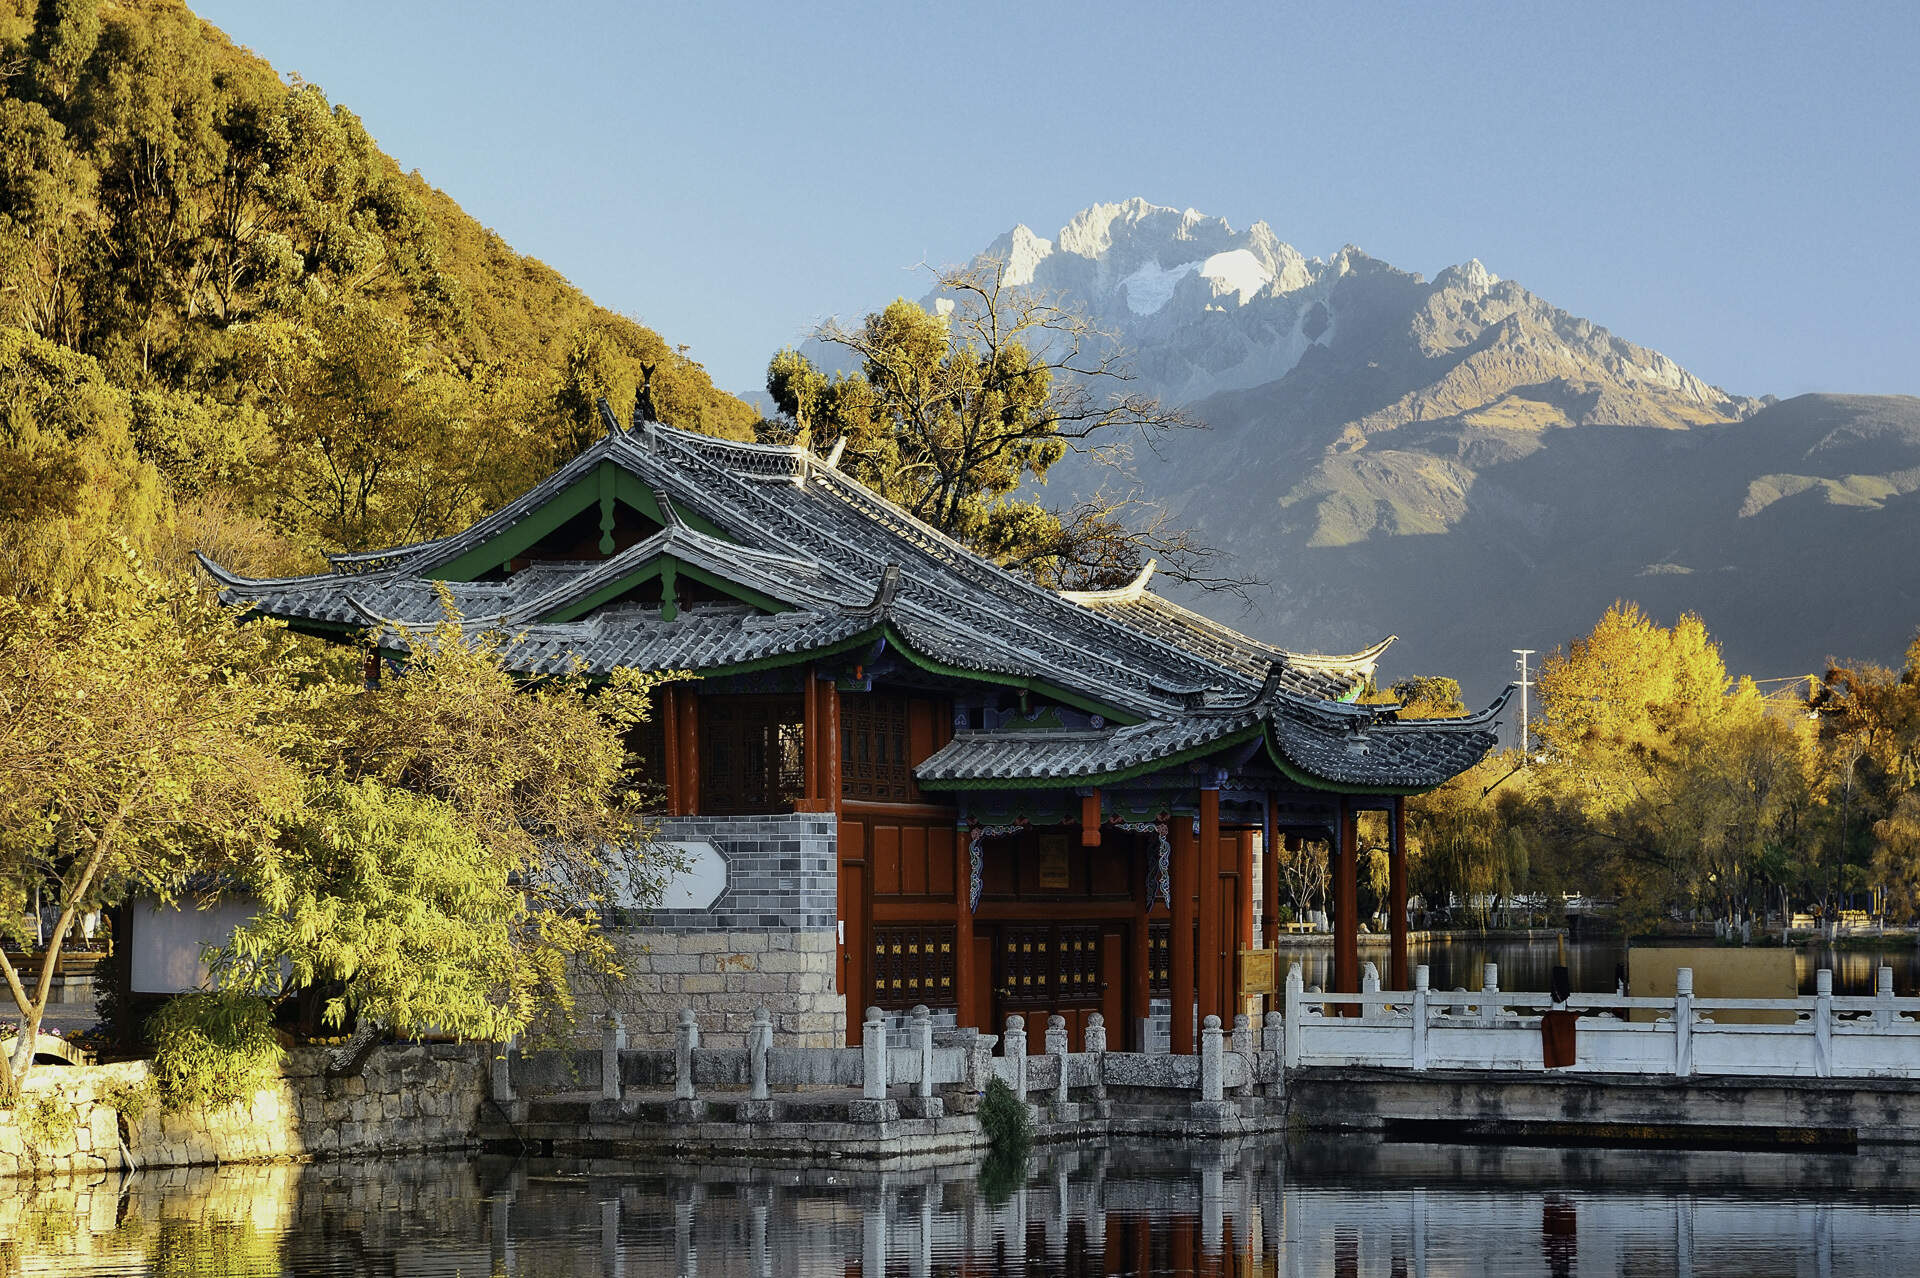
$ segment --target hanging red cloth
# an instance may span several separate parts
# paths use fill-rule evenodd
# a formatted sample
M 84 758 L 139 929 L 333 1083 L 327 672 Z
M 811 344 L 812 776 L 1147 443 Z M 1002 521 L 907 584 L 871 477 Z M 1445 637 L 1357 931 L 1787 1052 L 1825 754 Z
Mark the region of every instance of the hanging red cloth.
M 1557 1009 L 1544 1012 L 1541 1023 L 1543 1058 L 1545 1067 L 1550 1069 L 1568 1067 L 1576 1064 L 1577 1023 L 1578 1015 L 1570 1011 Z

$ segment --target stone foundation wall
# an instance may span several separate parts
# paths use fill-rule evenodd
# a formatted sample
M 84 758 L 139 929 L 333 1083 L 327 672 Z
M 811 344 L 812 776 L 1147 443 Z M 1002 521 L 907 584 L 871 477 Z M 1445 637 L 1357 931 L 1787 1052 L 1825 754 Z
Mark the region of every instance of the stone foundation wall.
M 724 886 L 701 908 L 660 909 L 621 918 L 612 935 L 626 979 L 602 990 L 587 982 L 579 991 L 577 1026 L 588 1034 L 610 1006 L 621 1011 L 631 1046 L 671 1047 L 680 1009 L 690 1006 L 698 1013 L 703 1045 L 743 1048 L 754 1009 L 765 1006 L 772 1013 L 777 1046 L 836 1047 L 845 1043 L 845 999 L 834 990 L 837 955 L 837 819 L 830 814 L 793 813 L 757 816 L 672 818 L 661 825 L 660 840 L 709 845 L 724 863 Z
M 739 932 L 677 931 L 650 928 L 624 931 L 613 937 L 626 976 L 610 1000 L 620 1010 L 633 1047 L 671 1047 L 681 1008 L 691 1006 L 697 1011 L 703 1046 L 743 1048 L 755 1008 L 764 1007 L 771 1011 L 778 1047 L 839 1047 L 845 1043 L 844 997 L 834 991 L 835 931 L 765 929 Z M 582 992 L 580 1025 L 589 1027 L 609 1000 L 588 998 Z
M 475 1045 L 406 1044 L 376 1047 L 358 1076 L 325 1078 L 326 1048 L 304 1047 L 289 1051 L 282 1078 L 243 1103 L 220 1109 L 167 1112 L 159 1102 L 148 1061 L 94 1066 L 36 1066 L 15 1106 L 0 1110 L 0 1176 L 98 1172 L 128 1167 L 172 1167 L 459 1148 L 474 1144 L 487 1075 L 488 1051 Z

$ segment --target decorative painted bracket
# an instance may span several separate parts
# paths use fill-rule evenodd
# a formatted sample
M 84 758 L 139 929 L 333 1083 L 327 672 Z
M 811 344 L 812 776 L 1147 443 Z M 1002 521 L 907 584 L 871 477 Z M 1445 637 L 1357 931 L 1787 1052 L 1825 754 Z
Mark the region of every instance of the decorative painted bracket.
M 1158 837 L 1158 854 L 1155 864 L 1149 867 L 1149 896 L 1157 894 L 1170 910 L 1172 902 L 1172 892 L 1170 866 L 1171 858 L 1171 847 L 1167 820 L 1162 819 L 1155 822 L 1119 822 L 1114 824 L 1117 829 L 1132 832 L 1154 832 Z
M 983 839 L 1018 833 L 1023 827 L 1017 824 L 996 826 L 974 825 L 969 827 L 969 859 L 970 863 L 969 912 L 976 912 L 983 888 Z

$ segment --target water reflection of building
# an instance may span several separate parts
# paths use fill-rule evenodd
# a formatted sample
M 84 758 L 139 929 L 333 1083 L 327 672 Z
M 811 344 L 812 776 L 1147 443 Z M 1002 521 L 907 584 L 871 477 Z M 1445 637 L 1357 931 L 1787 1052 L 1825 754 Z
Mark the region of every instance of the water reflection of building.
M 379 1274 L 408 1278 L 490 1273 L 518 1278 L 707 1278 L 1164 1273 L 1279 1278 L 1573 1274 L 1891 1275 L 1907 1271 L 1920 1210 L 1899 1158 L 1360 1144 L 1050 1149 L 1035 1155 L 1025 1184 L 990 1194 L 972 1166 L 887 1172 L 485 1159 L 476 1164 L 422 1161 L 194 1169 L 133 1176 L 123 1183 L 37 1182 L 31 1192 L 0 1196 L 0 1272 L 60 1276 L 112 1272 Z
M 1920 1220 L 1910 1197 L 1876 1198 L 1860 1182 L 1899 1183 L 1897 1161 L 1776 1156 L 1403 1147 L 1385 1160 L 1356 1165 L 1333 1149 L 1290 1169 L 1276 1146 L 1183 1150 L 1162 1147 L 1047 1151 L 1037 1157 L 1029 1183 L 995 1200 L 981 1191 L 970 1169 L 807 1173 L 712 1169 L 672 1182 L 623 1178 L 546 1180 L 520 1171 L 506 1178 L 494 1200 L 515 1243 L 494 1257 L 509 1268 L 531 1253 L 577 1248 L 575 1273 L 597 1226 L 599 1273 L 752 1276 L 1145 1273 L 1253 1276 L 1381 1275 L 1714 1273 L 1823 1275 L 1888 1271 L 1905 1257 Z

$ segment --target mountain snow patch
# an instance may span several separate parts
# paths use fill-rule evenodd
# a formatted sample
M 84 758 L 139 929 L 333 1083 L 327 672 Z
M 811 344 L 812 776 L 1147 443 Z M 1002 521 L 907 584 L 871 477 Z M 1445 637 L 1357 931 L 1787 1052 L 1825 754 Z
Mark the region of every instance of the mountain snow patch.
M 1157 262 L 1149 261 L 1122 280 L 1120 286 L 1126 290 L 1127 306 L 1133 314 L 1143 316 L 1155 314 L 1167 304 L 1180 280 L 1202 267 L 1200 262 L 1188 262 L 1172 267 L 1162 267 Z
M 1214 283 L 1215 296 L 1231 293 L 1239 294 L 1239 304 L 1243 306 L 1271 282 L 1274 277 L 1264 264 L 1249 250 L 1239 249 L 1212 255 L 1199 266 L 1199 273 Z

